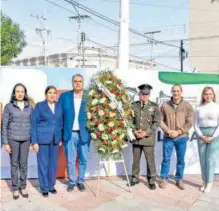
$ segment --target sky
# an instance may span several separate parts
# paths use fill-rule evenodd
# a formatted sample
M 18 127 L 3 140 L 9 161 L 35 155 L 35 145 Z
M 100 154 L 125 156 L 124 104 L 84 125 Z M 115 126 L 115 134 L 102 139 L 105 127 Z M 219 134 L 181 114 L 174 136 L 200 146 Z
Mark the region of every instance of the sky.
M 48 0 L 65 8 L 65 10 L 45 0 L 2 0 L 2 11 L 12 18 L 24 30 L 28 45 L 17 58 L 22 58 L 42 55 L 42 42 L 40 37 L 36 34 L 35 29 L 41 27 L 40 22 L 35 18 L 30 16 L 38 14 L 41 15 L 45 12 L 47 17 L 46 26 L 51 32 L 48 38 L 47 44 L 48 54 L 63 52 L 71 48 L 76 48 L 77 44 L 77 25 L 75 20 L 69 20 L 69 16 L 76 16 L 73 6 L 63 0 Z M 130 4 L 130 27 L 142 33 L 154 31 L 162 31 L 154 35 L 154 38 L 158 40 L 170 40 L 188 38 L 189 34 L 188 28 L 189 18 L 189 0 L 132 0 Z M 96 46 L 87 39 L 97 42 L 106 46 L 115 46 L 118 42 L 118 27 L 104 21 L 82 10 L 79 10 L 80 14 L 86 15 L 90 15 L 91 19 L 82 21 L 81 30 L 85 32 L 87 38 L 86 45 Z M 179 53 L 179 48 L 158 44 L 153 46 L 153 52 L 152 57 L 156 57 L 156 62 L 178 69 L 180 68 Z M 78 2 L 114 20 L 119 21 L 119 0 L 78 0 Z M 130 54 L 143 59 L 150 59 L 151 55 L 151 44 L 136 46 L 131 45 Z M 143 43 L 148 43 L 147 39 L 130 33 L 130 44 Z M 169 43 L 179 47 L 179 41 Z M 188 62 L 186 59 L 184 67 L 188 67 Z M 188 43 L 185 43 L 185 48 L 188 49 Z M 108 51 L 113 52 L 110 48 Z M 105 50 L 108 48 L 102 48 Z

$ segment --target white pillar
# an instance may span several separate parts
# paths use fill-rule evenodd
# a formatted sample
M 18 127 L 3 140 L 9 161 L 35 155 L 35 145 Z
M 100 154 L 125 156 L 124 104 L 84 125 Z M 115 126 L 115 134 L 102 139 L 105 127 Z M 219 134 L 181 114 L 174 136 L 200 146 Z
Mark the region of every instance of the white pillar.
M 119 39 L 118 48 L 119 46 L 118 57 L 118 68 L 119 72 L 122 71 L 127 71 L 129 67 L 129 5 L 130 0 L 120 0 L 120 24 Z

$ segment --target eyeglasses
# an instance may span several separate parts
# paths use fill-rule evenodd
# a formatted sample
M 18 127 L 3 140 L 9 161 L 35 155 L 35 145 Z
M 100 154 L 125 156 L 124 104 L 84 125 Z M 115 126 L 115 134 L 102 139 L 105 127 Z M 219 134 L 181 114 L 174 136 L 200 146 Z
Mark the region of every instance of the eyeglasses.
M 150 94 L 140 93 L 140 95 L 147 96 Z

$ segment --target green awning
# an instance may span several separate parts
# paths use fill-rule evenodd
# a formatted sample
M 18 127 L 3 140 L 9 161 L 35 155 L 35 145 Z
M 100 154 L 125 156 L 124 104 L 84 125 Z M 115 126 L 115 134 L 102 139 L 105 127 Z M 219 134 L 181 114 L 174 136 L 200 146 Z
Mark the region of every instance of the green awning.
M 215 74 L 197 73 L 191 73 L 173 72 L 159 72 L 159 80 L 164 83 L 169 84 L 219 84 L 219 74 Z

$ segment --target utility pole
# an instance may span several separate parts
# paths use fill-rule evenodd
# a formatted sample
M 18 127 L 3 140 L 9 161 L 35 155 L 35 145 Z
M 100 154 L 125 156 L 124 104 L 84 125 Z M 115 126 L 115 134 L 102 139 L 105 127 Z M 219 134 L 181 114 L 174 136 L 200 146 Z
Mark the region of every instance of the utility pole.
M 147 32 L 143 34 L 146 34 L 144 35 L 149 34 L 151 39 L 148 39 L 148 41 L 151 45 L 151 63 L 153 59 L 153 45 L 157 43 L 153 40 L 154 38 L 154 34 L 159 33 L 161 33 L 161 31 L 153 31 L 151 32 Z
M 77 16 L 72 16 L 68 18 L 71 19 L 76 20 L 77 24 L 77 29 L 78 27 L 77 34 L 77 41 L 78 55 L 79 59 L 78 63 L 79 61 L 78 65 L 80 68 L 81 64 L 80 62 L 81 58 L 81 43 L 82 45 L 81 40 L 81 21 L 85 19 L 90 19 L 90 16 L 88 15 L 82 15 L 80 14 L 78 8 L 74 5 L 76 4 L 72 4 L 77 14 Z M 72 3 L 68 1 L 69 0 L 63 0 L 69 3 Z
M 40 16 L 40 15 L 36 14 L 38 15 L 32 15 L 31 13 L 31 17 L 33 17 L 37 19 L 40 23 L 42 28 L 37 28 L 35 29 L 37 34 L 39 35 L 42 41 L 43 49 L 44 62 L 44 66 L 47 66 L 48 65 L 47 52 L 47 41 L 48 35 L 49 35 L 51 31 L 46 28 L 46 20 L 47 20 L 45 11 L 44 10 L 44 14 Z
M 86 38 L 85 37 L 85 33 L 83 32 L 81 32 L 81 42 L 82 56 L 82 67 L 86 66 L 85 65 L 85 48 L 84 43 Z
M 101 64 L 102 66 L 101 61 L 101 50 L 102 49 L 98 48 L 98 52 L 99 62 L 99 69 L 101 70 L 102 69 Z
M 119 33 L 119 37 L 118 48 L 119 46 L 118 53 L 118 68 L 119 72 L 123 72 L 124 73 L 128 70 L 129 66 L 129 14 L 130 0 L 120 0 L 120 24 Z
M 183 40 L 181 40 L 180 43 L 180 69 L 182 73 L 184 69 L 183 65 L 183 61 L 185 60 L 186 57 L 187 59 L 188 54 L 185 50 L 183 44 Z
M 81 37 L 80 39 L 81 33 L 81 20 L 88 19 L 90 19 L 90 16 L 86 15 L 80 15 L 77 9 L 74 7 L 76 10 L 78 14 L 77 16 L 73 16 L 69 17 L 70 21 L 71 19 L 76 20 L 77 24 L 77 29 L 78 27 L 77 32 L 77 40 L 78 56 L 80 59 L 81 55 Z M 79 65 L 80 67 L 80 64 Z

